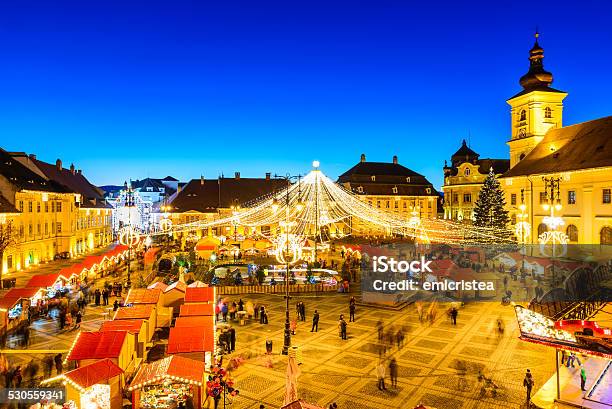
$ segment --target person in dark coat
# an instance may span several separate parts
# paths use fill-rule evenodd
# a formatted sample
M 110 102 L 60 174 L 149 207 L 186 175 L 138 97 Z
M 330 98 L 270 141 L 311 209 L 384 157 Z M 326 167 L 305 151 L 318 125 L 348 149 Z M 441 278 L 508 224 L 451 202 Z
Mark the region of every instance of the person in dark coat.
M 390 373 L 391 383 L 393 387 L 397 387 L 398 366 L 395 358 L 392 358 L 389 364 L 389 369 Z
M 313 315 L 311 332 L 318 332 L 319 314 L 317 310 L 315 310 Z
M 101 293 L 99 289 L 96 289 L 94 293 L 95 303 L 96 306 L 99 306 L 100 304 Z
M 349 307 L 349 322 L 355 322 L 355 313 L 356 307 L 354 303 L 351 303 Z
M 81 323 L 82 319 L 82 314 L 80 310 L 78 311 L 77 311 L 75 323 L 75 328 L 80 328 Z
M 53 356 L 49 355 L 44 358 L 44 367 L 45 373 L 44 371 L 45 379 L 46 379 L 51 377 L 54 364 L 54 360 Z
M 525 377 L 523 381 L 523 385 L 526 389 L 526 402 L 530 402 L 531 397 L 531 393 L 534 383 L 533 377 L 529 369 L 527 369 L 526 372 Z
M 229 331 L 229 336 L 230 352 L 231 352 L 235 351 L 236 335 L 235 330 L 234 328 L 230 328 Z
M 63 371 L 63 364 L 62 355 L 63 354 L 59 353 L 54 357 L 54 361 L 56 369 L 58 375 L 62 373 Z
M 300 305 L 301 311 L 301 313 L 302 321 L 306 321 L 306 314 L 305 303 L 303 302 L 302 301 Z
M 259 312 L 260 324 L 264 324 L 265 316 L 265 310 L 264 306 L 262 306 L 259 308 Z
M 451 320 L 453 325 L 456 325 L 457 321 L 458 311 L 456 307 L 452 307 L 451 312 L 450 310 L 450 314 Z

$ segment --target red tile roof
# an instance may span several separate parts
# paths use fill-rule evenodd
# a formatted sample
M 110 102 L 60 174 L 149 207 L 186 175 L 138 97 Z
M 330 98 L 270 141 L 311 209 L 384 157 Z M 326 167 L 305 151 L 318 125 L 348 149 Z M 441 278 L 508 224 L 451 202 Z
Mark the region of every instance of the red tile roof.
M 123 370 L 109 359 L 104 359 L 65 373 L 63 377 L 67 378 L 83 388 L 87 388 L 96 384 L 103 383 L 113 378 L 122 374 Z
M 185 303 L 196 302 L 210 302 L 214 301 L 214 287 L 188 287 L 185 292 Z
M 176 281 L 170 285 L 162 292 L 167 293 L 175 289 L 178 291 L 183 292 L 184 294 L 185 290 L 186 292 L 187 286 L 184 282 L 180 281 Z
M 214 329 L 214 316 L 181 316 L 176 319 L 174 327 L 179 328 L 184 327 L 182 328 L 189 327 L 199 327 L 201 326 L 210 327 L 211 331 Z
M 4 308 L 8 309 L 12 308 L 16 303 L 22 299 L 28 299 L 34 297 L 42 289 L 33 287 L 31 288 L 14 288 L 9 290 L 0 300 L 0 308 Z
M 145 322 L 141 319 L 125 320 L 121 320 L 104 321 L 101 326 L 99 330 L 100 332 L 115 331 L 121 330 L 122 331 L 127 331 L 133 333 L 139 333 L 142 325 Z
M 209 329 L 205 327 L 190 327 L 186 332 L 184 328 L 175 327 L 170 329 L 169 338 L 167 348 L 167 353 L 170 354 L 213 351 L 215 342 L 212 329 Z
M 131 289 L 129 292 L 125 302 L 127 304 L 157 304 L 161 295 L 162 291 L 159 289 L 137 288 L 139 289 Z
M 63 277 L 66 281 L 69 277 L 66 277 L 59 272 L 55 273 L 36 275 L 31 278 L 26 285 L 26 287 L 45 288 L 53 286 L 57 282 L 60 277 Z
M 191 304 L 184 304 L 180 306 L 180 317 L 197 316 L 211 316 L 215 315 L 214 310 L 214 304 L 193 303 Z
M 149 319 L 153 312 L 154 306 L 151 304 L 137 304 L 130 307 L 123 307 L 118 309 L 113 319 L 114 320 L 121 320 L 144 319 Z
M 204 362 L 194 360 L 175 355 L 147 364 L 141 365 L 136 375 L 132 381 L 130 386 L 130 390 L 141 388 L 145 384 L 158 383 L 166 378 L 175 377 L 182 381 L 186 380 L 194 382 L 200 386 L 203 382 L 205 367 Z
M 119 356 L 127 335 L 128 331 L 84 332 L 80 333 L 66 359 L 73 360 L 115 358 Z
M 159 281 L 152 284 L 147 287 L 149 289 L 158 289 L 162 291 L 163 291 L 169 286 L 161 281 Z

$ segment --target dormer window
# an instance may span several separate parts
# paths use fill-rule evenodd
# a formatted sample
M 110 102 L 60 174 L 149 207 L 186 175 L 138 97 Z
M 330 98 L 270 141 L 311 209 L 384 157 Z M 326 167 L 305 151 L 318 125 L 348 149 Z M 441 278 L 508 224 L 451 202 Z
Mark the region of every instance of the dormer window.
M 470 168 L 465 168 L 464 172 L 464 176 L 469 176 L 471 171 L 470 172 Z
M 357 188 L 357 192 L 359 193 L 363 193 L 363 188 L 362 186 L 358 186 Z
M 521 110 L 520 112 L 519 121 L 526 121 L 526 112 L 525 110 Z
M 376 180 L 376 176 L 374 175 L 371 176 L 371 181 L 375 182 L 374 181 Z
M 406 182 L 409 183 L 411 182 L 411 178 L 410 177 L 406 177 Z
M 426 188 L 426 193 L 429 194 L 431 194 L 431 188 L 429 187 Z
M 543 116 L 548 119 L 552 118 L 552 111 L 550 107 L 546 107 L 544 111 L 545 115 Z
M 397 186 L 394 186 L 392 189 L 393 194 L 397 194 L 398 193 L 398 189 Z

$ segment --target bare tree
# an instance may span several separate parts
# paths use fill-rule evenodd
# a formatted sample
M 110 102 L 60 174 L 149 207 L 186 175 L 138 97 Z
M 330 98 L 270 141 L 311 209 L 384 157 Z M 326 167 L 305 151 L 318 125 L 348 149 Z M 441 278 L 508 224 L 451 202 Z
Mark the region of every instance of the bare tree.
M 0 224 L 0 288 L 3 288 L 3 282 L 2 277 L 3 271 L 2 262 L 5 250 L 16 242 L 15 237 L 15 232 L 12 221 L 9 220 L 5 223 Z

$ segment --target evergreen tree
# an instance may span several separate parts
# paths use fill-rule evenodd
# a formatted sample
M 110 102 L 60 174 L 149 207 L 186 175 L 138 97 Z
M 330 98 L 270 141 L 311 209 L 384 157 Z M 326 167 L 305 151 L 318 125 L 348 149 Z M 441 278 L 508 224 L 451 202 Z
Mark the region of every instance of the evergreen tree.
M 505 208 L 505 201 L 504 194 L 501 188 L 500 184 L 491 168 L 489 173 L 485 179 L 474 208 L 474 226 L 502 229 L 506 229 L 509 222 L 508 212 Z

